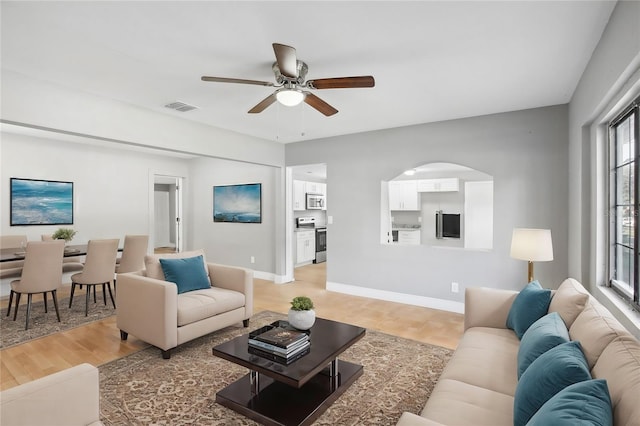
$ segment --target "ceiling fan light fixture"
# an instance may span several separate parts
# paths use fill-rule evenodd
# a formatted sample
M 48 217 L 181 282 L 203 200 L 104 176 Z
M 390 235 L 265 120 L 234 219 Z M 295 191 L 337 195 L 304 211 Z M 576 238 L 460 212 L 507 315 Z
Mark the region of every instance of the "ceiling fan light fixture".
M 295 106 L 300 104 L 305 98 L 305 94 L 301 90 L 295 89 L 282 89 L 277 91 L 276 96 L 279 103 L 286 106 Z

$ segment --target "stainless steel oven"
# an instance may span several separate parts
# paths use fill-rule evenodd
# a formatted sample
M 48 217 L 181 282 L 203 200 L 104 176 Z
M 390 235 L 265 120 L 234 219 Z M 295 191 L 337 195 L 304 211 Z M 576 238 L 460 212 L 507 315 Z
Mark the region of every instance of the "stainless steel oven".
M 315 229 L 316 253 L 314 263 L 321 263 L 326 261 L 326 227 L 318 227 Z

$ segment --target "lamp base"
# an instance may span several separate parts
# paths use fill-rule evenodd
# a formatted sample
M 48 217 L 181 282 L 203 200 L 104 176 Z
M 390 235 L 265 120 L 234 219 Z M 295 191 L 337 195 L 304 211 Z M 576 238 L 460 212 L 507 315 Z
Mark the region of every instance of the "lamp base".
M 528 261 L 528 283 L 532 282 L 534 280 L 533 275 L 533 263 L 532 261 Z

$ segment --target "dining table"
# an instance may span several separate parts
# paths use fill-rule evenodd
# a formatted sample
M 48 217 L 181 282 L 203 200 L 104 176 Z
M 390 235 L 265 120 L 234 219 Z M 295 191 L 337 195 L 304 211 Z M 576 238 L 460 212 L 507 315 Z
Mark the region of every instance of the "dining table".
M 24 248 L 18 247 L 16 248 L 4 248 L 0 249 L 0 263 L 4 262 L 24 260 L 25 256 L 25 252 Z M 64 257 L 68 257 L 83 256 L 87 254 L 87 244 L 80 244 L 76 245 L 66 245 L 64 252 Z M 119 247 L 118 251 L 120 252 L 123 250 Z

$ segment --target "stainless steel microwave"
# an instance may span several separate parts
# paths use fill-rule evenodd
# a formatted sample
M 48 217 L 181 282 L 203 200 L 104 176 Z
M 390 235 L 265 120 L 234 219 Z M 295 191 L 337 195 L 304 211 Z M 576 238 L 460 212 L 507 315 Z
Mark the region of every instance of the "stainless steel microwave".
M 325 196 L 321 194 L 306 193 L 306 210 L 312 210 L 316 209 L 320 210 L 325 207 Z

